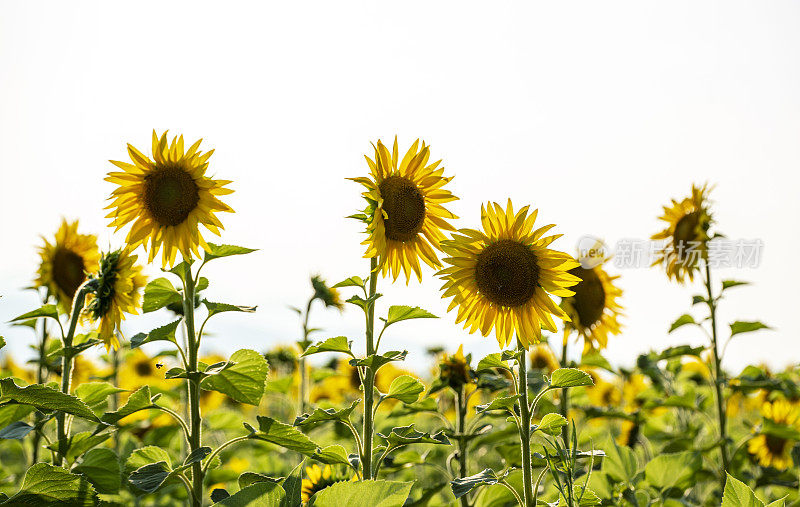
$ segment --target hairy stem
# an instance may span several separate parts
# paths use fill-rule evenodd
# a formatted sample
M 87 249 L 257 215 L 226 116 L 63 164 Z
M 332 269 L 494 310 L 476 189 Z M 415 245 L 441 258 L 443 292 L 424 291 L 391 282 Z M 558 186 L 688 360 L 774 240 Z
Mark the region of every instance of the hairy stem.
M 465 386 L 460 386 L 455 393 L 455 401 L 457 418 L 456 431 L 458 435 L 459 478 L 469 477 L 467 461 L 468 456 L 467 443 L 465 436 L 466 426 L 465 422 L 466 418 L 466 411 Z M 469 502 L 468 495 L 463 495 L 460 499 L 461 507 L 469 507 Z
M 198 341 L 195 332 L 194 310 L 195 282 L 192 276 L 190 263 L 186 262 L 184 277 L 184 297 L 183 306 L 188 345 L 188 362 L 187 373 L 189 388 L 190 429 L 189 452 L 191 454 L 201 447 L 201 428 L 202 422 L 199 404 L 200 395 L 199 380 L 197 373 L 198 363 Z M 201 463 L 197 462 L 192 465 L 192 488 L 193 494 L 192 501 L 193 507 L 200 507 L 203 499 L 203 472 Z
M 363 428 L 363 436 L 362 440 L 363 448 L 362 460 L 363 476 L 365 480 L 373 479 L 372 464 L 374 421 L 373 407 L 374 403 L 374 386 L 375 372 L 370 365 L 367 369 L 363 381 L 364 409 Z M 374 345 L 374 302 L 373 298 L 377 289 L 377 258 L 373 256 L 370 260 L 369 290 L 366 317 L 366 353 L 367 357 L 376 353 Z
M 561 415 L 566 419 L 568 418 L 569 402 L 568 389 L 565 388 L 561 390 L 560 406 L 559 407 Z M 568 368 L 568 363 L 567 355 L 568 349 L 568 336 L 565 335 L 562 346 L 562 352 L 560 364 L 561 368 Z M 562 434 L 566 442 L 568 434 L 568 428 L 566 424 L 562 429 Z
M 729 466 L 725 403 L 722 386 L 723 378 L 724 375 L 721 369 L 721 364 L 718 347 L 717 329 L 716 320 L 716 301 L 714 300 L 712 287 L 710 266 L 706 260 L 705 265 L 706 277 L 705 275 L 705 282 L 707 293 L 707 303 L 710 311 L 712 336 L 712 347 L 714 363 L 714 375 L 713 382 L 715 390 L 717 406 L 719 428 L 721 443 L 720 447 L 723 469 L 721 476 L 721 486 L 724 491 Z
M 531 454 L 530 448 L 531 432 L 531 422 L 532 416 L 528 402 L 527 369 L 527 357 L 526 350 L 519 341 L 518 343 L 518 356 L 517 360 L 519 368 L 519 389 L 520 419 L 519 432 L 521 444 L 523 483 L 523 488 L 525 507 L 533 507 L 532 475 Z

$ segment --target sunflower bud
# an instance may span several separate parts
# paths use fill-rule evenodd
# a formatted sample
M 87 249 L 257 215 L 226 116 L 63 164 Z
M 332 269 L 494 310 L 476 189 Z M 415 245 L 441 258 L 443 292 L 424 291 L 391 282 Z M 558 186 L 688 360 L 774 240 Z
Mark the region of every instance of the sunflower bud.
M 471 355 L 466 357 L 463 354 L 463 346 L 462 344 L 454 355 L 444 355 L 439 365 L 439 378 L 441 383 L 457 390 L 467 384 L 474 383 L 477 376 L 475 372 L 471 368 L 469 364 Z
M 313 298 L 322 301 L 326 307 L 334 307 L 341 311 L 343 306 L 339 293 L 335 288 L 328 287 L 325 281 L 320 276 L 316 275 L 311 278 L 311 284 L 314 290 L 314 294 Z

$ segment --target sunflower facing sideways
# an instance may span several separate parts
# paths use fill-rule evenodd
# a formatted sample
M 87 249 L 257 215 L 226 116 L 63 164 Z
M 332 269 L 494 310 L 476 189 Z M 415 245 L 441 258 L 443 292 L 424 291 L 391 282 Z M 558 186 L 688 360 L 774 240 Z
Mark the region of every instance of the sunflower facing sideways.
M 301 494 L 301 498 L 304 503 L 309 502 L 312 496 L 316 493 L 338 482 L 344 481 L 346 479 L 334 477 L 331 467 L 326 464 L 323 469 L 319 465 L 315 464 L 305 468 L 307 478 L 302 480 Z
M 515 334 L 526 349 L 533 343 L 541 342 L 542 327 L 556 333 L 556 326 L 552 316 L 569 321 L 569 316 L 551 299 L 551 295 L 568 297 L 574 294 L 569 288 L 581 280 L 567 271 L 579 265 L 570 255 L 547 248 L 561 235 L 543 236 L 553 225 L 533 229 L 538 210 L 528 214 L 528 205 L 515 214 L 510 199 L 505 210 L 498 203 L 491 203 L 481 208 L 481 218 L 484 231 L 461 229 L 449 240 L 441 242 L 443 251 L 450 256 L 443 261 L 451 265 L 437 274 L 444 279 L 443 298 L 453 297 L 448 310 L 458 307 L 456 323 L 464 322 L 464 326 L 471 333 L 478 330 L 486 337 L 493 329 L 501 348 L 510 343 Z
M 98 332 L 107 349 L 120 347 L 116 334 L 125 313 L 136 314 L 141 306 L 141 290 L 146 284 L 146 277 L 141 273 L 142 267 L 135 264 L 137 256 L 131 255 L 129 249 L 121 249 L 104 255 L 101 260 L 99 271 L 92 278 L 93 284 L 92 289 L 87 296 L 84 314 L 92 322 L 100 321 Z
M 771 402 L 765 402 L 761 408 L 761 413 L 764 420 L 762 427 L 762 432 L 748 441 L 748 452 L 755 457 L 756 461 L 762 466 L 767 467 L 771 466 L 778 470 L 784 470 L 794 466 L 792 451 L 795 441 L 787 436 L 790 434 L 797 434 L 800 430 L 800 406 L 782 399 Z
M 378 257 L 382 277 L 389 272 L 395 281 L 402 270 L 408 284 L 413 270 L 420 282 L 422 278 L 419 259 L 434 269 L 440 268 L 441 264 L 434 250 L 445 237 L 441 230 L 454 230 L 447 220 L 458 218 L 442 205 L 458 198 L 443 188 L 453 177 L 443 177 L 444 168 L 439 167 L 441 161 L 427 164 L 431 153 L 423 141 L 421 148 L 418 139 L 400 160 L 396 138 L 391 151 L 379 140 L 374 150 L 374 160 L 365 156 L 371 172 L 370 177 L 349 178 L 367 187 L 367 191 L 362 194 L 369 203 L 366 220 L 368 237 L 363 243 L 368 246 L 364 257 Z
M 584 349 L 605 348 L 608 342 L 608 336 L 619 334 L 620 330 L 620 324 L 618 320 L 622 309 L 617 300 L 622 294 L 622 290 L 615 286 L 614 282 L 619 276 L 611 276 L 604 270 L 603 265 L 608 259 L 604 258 L 597 262 L 588 262 L 580 258 L 581 264 L 568 272 L 582 280 L 571 288 L 575 295 L 562 299 L 561 306 L 571 319 L 564 326 L 564 337 L 565 343 L 573 329 L 584 340 Z
M 97 269 L 100 257 L 95 235 L 83 234 L 78 233 L 79 221 L 69 223 L 63 218 L 61 224 L 55 236 L 55 240 L 52 244 L 44 238 L 44 244 L 40 249 L 41 262 L 38 271 L 38 276 L 34 283 L 35 287 L 45 287 L 56 299 L 62 311 L 68 311 L 78 287 L 85 281 L 87 272 L 92 272 Z
M 110 161 L 123 172 L 110 172 L 105 180 L 119 185 L 112 193 L 113 202 L 106 208 L 114 210 L 106 217 L 113 219 L 110 226 L 118 230 L 132 223 L 126 240 L 132 250 L 142 244 L 149 253 L 149 262 L 154 259 L 159 250 L 163 248 L 162 266 L 171 266 L 174 262 L 178 251 L 186 258 L 199 257 L 198 247 L 208 247 L 198 229 L 200 224 L 217 235 L 223 227 L 215 212 L 234 212 L 231 208 L 216 197 L 234 192 L 224 186 L 231 181 L 210 179 L 207 175 L 208 161 L 214 150 L 204 153 L 198 150 L 201 139 L 184 151 L 183 136 L 175 137 L 168 143 L 166 131 L 159 137 L 153 130 L 152 143 L 152 160 L 129 144 L 128 152 L 133 164 L 119 161 Z
M 665 229 L 650 238 L 654 240 L 666 240 L 665 244 L 652 264 L 653 266 L 663 264 L 669 278 L 673 279 L 680 283 L 684 283 L 686 279 L 693 280 L 694 274 L 699 268 L 700 258 L 706 258 L 707 252 L 707 243 L 710 238 L 708 233 L 712 220 L 708 198 L 709 188 L 705 183 L 702 187 L 692 185 L 692 196 L 679 202 L 673 199 L 671 206 L 664 206 L 664 215 L 658 218 L 668 223 Z

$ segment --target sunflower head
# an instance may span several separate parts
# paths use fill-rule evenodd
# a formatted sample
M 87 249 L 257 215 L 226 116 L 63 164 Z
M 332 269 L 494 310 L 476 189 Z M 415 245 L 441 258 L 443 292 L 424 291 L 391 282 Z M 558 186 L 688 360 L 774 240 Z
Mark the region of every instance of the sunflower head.
M 452 389 L 459 390 L 465 385 L 474 383 L 477 376 L 470 366 L 470 361 L 471 355 L 465 357 L 463 353 L 463 345 L 460 345 L 455 354 L 445 354 L 442 359 L 439 365 L 439 379 L 442 384 L 451 387 Z
M 603 380 L 599 380 L 594 386 L 587 388 L 587 395 L 590 401 L 594 406 L 603 407 L 614 407 L 619 405 L 622 400 L 622 393 L 616 385 L 610 382 Z
M 368 246 L 364 257 L 378 257 L 378 264 L 383 277 L 389 272 L 395 281 L 402 270 L 408 283 L 413 272 L 421 282 L 420 259 L 433 268 L 440 268 L 441 264 L 434 250 L 445 237 L 442 230 L 454 230 L 447 220 L 458 218 L 445 208 L 443 204 L 458 199 L 443 187 L 453 178 L 443 176 L 444 168 L 439 166 L 441 161 L 429 164 L 430 150 L 424 143 L 414 142 L 401 160 L 400 158 L 396 138 L 391 151 L 379 140 L 374 149 L 374 160 L 365 155 L 370 171 L 369 177 L 350 178 L 368 189 L 362 194 L 368 202 L 366 217 L 368 238 L 362 243 Z
M 223 226 L 214 213 L 234 211 L 217 197 L 232 193 L 226 186 L 230 181 L 213 179 L 207 176 L 208 161 L 214 150 L 204 153 L 199 150 L 201 139 L 184 151 L 183 136 L 175 137 L 168 143 L 166 131 L 159 137 L 153 130 L 152 143 L 152 161 L 129 143 L 128 152 L 133 163 L 110 161 L 123 171 L 109 172 L 106 180 L 119 186 L 111 193 L 113 201 L 106 209 L 113 209 L 107 217 L 113 219 L 110 225 L 118 230 L 132 223 L 126 242 L 133 249 L 142 244 L 149 252 L 149 260 L 153 261 L 159 250 L 163 248 L 162 265 L 166 266 L 174 263 L 178 250 L 186 258 L 199 256 L 198 246 L 208 248 L 199 231 L 199 224 L 218 235 Z
M 707 244 L 710 238 L 709 231 L 712 222 L 712 218 L 708 196 L 710 189 L 706 183 L 701 187 L 692 185 L 692 195 L 680 201 L 672 200 L 671 206 L 664 206 L 664 215 L 658 218 L 666 222 L 665 228 L 651 237 L 651 239 L 666 241 L 652 265 L 663 264 L 668 276 L 680 283 L 684 283 L 687 278 L 691 281 L 700 264 L 700 258 L 707 258 Z
M 542 342 L 532 347 L 529 354 L 530 365 L 532 369 L 538 370 L 547 373 L 548 375 L 560 367 L 559 361 L 558 360 L 547 342 Z
M 640 427 L 638 422 L 626 419 L 621 423 L 620 433 L 617 438 L 617 444 L 633 448 L 636 444 L 638 440 L 640 432 Z
M 495 202 L 482 207 L 481 219 L 484 231 L 462 229 L 453 235 L 453 239 L 442 242 L 442 250 L 450 256 L 444 259 L 450 266 L 437 273 L 445 280 L 443 298 L 453 297 L 448 310 L 458 307 L 456 323 L 464 322 L 464 327 L 471 333 L 479 329 L 485 337 L 493 330 L 501 347 L 506 346 L 515 335 L 525 348 L 542 340 L 542 327 L 556 333 L 556 326 L 552 316 L 568 321 L 568 315 L 551 299 L 551 295 L 568 297 L 574 294 L 569 288 L 581 280 L 567 271 L 579 265 L 569 255 L 547 248 L 559 235 L 543 236 L 553 225 L 533 229 L 538 209 L 529 215 L 527 206 L 515 213 L 510 199 L 505 209 Z
M 63 219 L 55 236 L 55 240 L 52 244 L 44 237 L 44 245 L 39 248 L 41 260 L 34 286 L 47 288 L 50 294 L 54 296 L 63 311 L 68 311 L 72 303 L 73 298 L 80 285 L 85 281 L 87 272 L 93 272 L 98 268 L 99 254 L 95 235 L 82 234 L 78 233 L 79 221 L 70 223 Z
M 271 349 L 264 355 L 270 366 L 270 371 L 276 373 L 280 372 L 289 373 L 296 371 L 298 367 L 299 355 L 295 346 L 280 344 Z
M 306 468 L 306 478 L 302 480 L 301 498 L 304 503 L 309 502 L 312 496 L 316 493 L 336 483 L 347 479 L 335 477 L 330 466 L 326 464 L 323 468 L 316 464 Z
M 129 249 L 121 249 L 102 255 L 99 271 L 91 276 L 93 283 L 92 288 L 87 297 L 87 302 L 83 313 L 92 322 L 100 321 L 99 330 L 99 337 L 105 342 L 107 350 L 111 347 L 117 348 L 119 343 L 115 332 L 124 318 L 124 314 L 136 314 L 141 304 L 141 289 L 146 285 L 146 277 L 141 273 L 142 267 L 135 264 L 137 256 L 131 255 Z
M 338 290 L 327 285 L 324 279 L 317 275 L 316 275 L 311 278 L 311 284 L 314 291 L 314 299 L 318 299 L 324 303 L 326 307 L 333 307 L 341 311 L 344 305 L 343 304 Z
M 766 467 L 771 466 L 779 470 L 784 470 L 794 466 L 792 450 L 796 442 L 787 436 L 788 432 L 795 433 L 800 429 L 800 405 L 783 399 L 772 402 L 764 402 L 761 408 L 761 413 L 764 420 L 762 432 L 748 441 L 748 451 L 760 465 Z M 784 428 L 790 431 L 780 431 Z

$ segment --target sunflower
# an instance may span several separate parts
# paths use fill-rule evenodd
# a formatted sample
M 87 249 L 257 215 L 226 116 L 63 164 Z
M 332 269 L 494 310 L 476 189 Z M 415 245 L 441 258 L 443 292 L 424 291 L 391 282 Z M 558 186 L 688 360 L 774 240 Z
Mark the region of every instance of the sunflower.
M 582 281 L 571 288 L 575 295 L 562 299 L 561 306 L 570 317 L 570 321 L 566 322 L 564 328 L 564 341 L 574 329 L 579 336 L 584 337 L 584 349 L 598 348 L 606 348 L 609 334 L 615 335 L 620 333 L 620 324 L 618 320 L 622 309 L 617 300 L 622 294 L 622 290 L 615 286 L 614 282 L 620 276 L 611 276 L 604 270 L 603 264 L 609 259 L 605 258 L 596 264 L 583 262 L 578 266 L 570 269 L 569 273 L 577 277 Z
M 469 357 L 465 357 L 463 353 L 463 345 L 460 345 L 455 354 L 444 354 L 440 362 L 438 376 L 443 385 L 449 386 L 453 389 L 458 390 L 466 385 L 475 383 L 477 375 L 470 366 L 469 361 Z
M 309 502 L 312 496 L 316 493 L 328 487 L 337 482 L 345 481 L 345 479 L 334 477 L 330 465 L 325 465 L 323 469 L 319 465 L 315 464 L 305 468 L 307 478 L 302 480 L 301 498 L 304 503 Z
M 624 380 L 622 388 L 622 399 L 625 411 L 629 413 L 635 412 L 641 409 L 645 400 L 642 395 L 649 387 L 645 375 L 634 373 L 627 376 Z
M 658 218 L 668 223 L 666 228 L 650 238 L 654 240 L 667 240 L 652 265 L 664 264 L 668 277 L 684 284 L 686 277 L 692 281 L 694 274 L 699 268 L 700 257 L 707 258 L 707 243 L 710 238 L 708 233 L 712 220 L 708 198 L 709 188 L 705 183 L 702 187 L 692 185 L 692 196 L 679 202 L 673 199 L 671 206 L 664 206 L 664 215 Z
M 428 165 L 429 147 L 423 142 L 421 148 L 417 139 L 400 161 L 396 137 L 392 152 L 379 140 L 374 150 L 374 161 L 365 155 L 372 177 L 349 178 L 367 187 L 367 191 L 362 194 L 368 202 L 368 238 L 362 243 L 368 246 L 364 257 L 378 257 L 382 277 L 389 272 L 395 281 L 402 270 L 409 282 L 412 270 L 421 282 L 420 258 L 433 269 L 440 268 L 441 264 L 434 250 L 445 237 L 441 230 L 454 230 L 446 219 L 457 219 L 455 215 L 444 208 L 443 204 L 458 199 L 443 188 L 453 177 L 443 177 L 444 168 L 439 168 L 441 160 Z
M 794 466 L 793 459 L 791 453 L 795 441 L 778 432 L 769 431 L 759 434 L 748 441 L 748 452 L 755 457 L 760 465 L 766 467 L 771 466 L 778 470 L 784 470 Z M 800 428 L 800 406 L 783 399 L 772 402 L 765 402 L 761 408 L 762 417 L 771 422 L 771 426 L 785 427 L 796 433 Z
M 599 380 L 594 386 L 587 388 L 586 393 L 592 405 L 600 407 L 615 407 L 619 405 L 622 400 L 622 392 L 617 386 L 610 382 L 603 380 Z
M 24 381 L 23 385 L 32 384 L 36 382 L 36 378 L 33 371 L 20 365 L 15 362 L 10 354 L 6 353 L 1 363 L 0 361 L 0 378 L 11 377 Z
M 117 161 L 109 161 L 123 172 L 110 172 L 105 180 L 120 186 L 112 192 L 113 202 L 106 208 L 114 210 L 106 217 L 113 219 L 110 225 L 118 230 L 133 222 L 126 241 L 132 249 L 142 244 L 149 252 L 149 262 L 153 260 L 163 246 L 162 266 L 172 265 L 179 250 L 184 258 L 199 257 L 198 246 L 208 248 L 197 227 L 201 224 L 217 235 L 223 227 L 214 212 L 234 212 L 231 208 L 216 197 L 234 192 L 224 186 L 232 182 L 225 180 L 214 180 L 207 176 L 208 161 L 214 150 L 204 153 L 198 150 L 202 139 L 196 142 L 185 151 L 183 137 L 173 137 L 172 142 L 168 144 L 166 131 L 159 138 L 153 130 L 152 143 L 152 161 L 128 143 L 128 152 L 133 164 Z
M 311 282 L 314 293 L 313 299 L 317 299 L 323 302 L 326 307 L 332 307 L 341 311 L 344 305 L 337 289 L 328 286 L 324 279 L 317 275 L 316 275 L 311 278 Z
M 459 306 L 456 323 L 464 322 L 464 327 L 471 333 L 479 329 L 485 337 L 493 330 L 501 347 L 506 346 L 515 334 L 525 348 L 542 340 L 542 327 L 556 333 L 556 326 L 550 314 L 567 321 L 570 317 L 551 299 L 550 295 L 568 297 L 574 294 L 569 288 L 581 280 L 567 271 L 579 265 L 569 255 L 546 248 L 561 235 L 543 236 L 553 225 L 545 226 L 532 231 L 538 210 L 528 215 L 528 205 L 515 213 L 509 199 L 505 210 L 496 202 L 481 207 L 481 218 L 484 231 L 461 229 L 451 240 L 442 242 L 442 250 L 451 257 L 444 259 L 450 266 L 437 273 L 446 281 L 442 287 L 444 298 L 453 297 L 447 311 Z
M 87 296 L 87 302 L 83 313 L 93 322 L 100 321 L 98 333 L 100 338 L 104 341 L 107 350 L 112 347 L 118 349 L 119 343 L 116 334 L 125 313 L 137 314 L 141 303 L 141 290 L 146 284 L 146 277 L 141 274 L 142 267 L 135 264 L 137 256 L 130 254 L 130 250 L 126 248 L 103 255 L 100 264 L 100 268 L 96 275 L 91 275 L 93 283 L 92 289 Z
M 133 391 L 145 385 L 158 389 L 169 389 L 172 385 L 165 379 L 165 375 L 161 369 L 157 366 L 159 360 L 147 356 L 142 350 L 137 348 L 128 352 L 125 358 L 121 363 L 118 375 L 118 383 L 119 387 L 128 391 Z
M 74 295 L 80 285 L 85 281 L 87 272 L 93 272 L 98 268 L 99 254 L 95 235 L 83 234 L 78 233 L 79 221 L 70 223 L 63 219 L 55 237 L 55 242 L 51 244 L 47 239 L 43 237 L 44 245 L 39 248 L 41 259 L 37 278 L 34 283 L 35 287 L 46 287 L 55 298 L 63 311 L 67 312 L 71 306 Z
M 617 438 L 617 443 L 631 448 L 635 446 L 638 440 L 640 432 L 640 427 L 638 422 L 630 420 L 624 420 L 621 425 L 620 429 L 620 433 Z
M 537 370 L 544 371 L 550 374 L 557 369 L 560 368 L 560 364 L 548 343 L 543 342 L 534 346 L 529 353 L 529 357 L 531 368 Z

